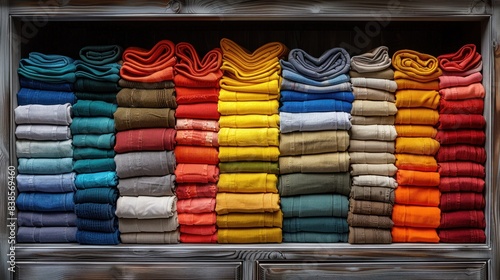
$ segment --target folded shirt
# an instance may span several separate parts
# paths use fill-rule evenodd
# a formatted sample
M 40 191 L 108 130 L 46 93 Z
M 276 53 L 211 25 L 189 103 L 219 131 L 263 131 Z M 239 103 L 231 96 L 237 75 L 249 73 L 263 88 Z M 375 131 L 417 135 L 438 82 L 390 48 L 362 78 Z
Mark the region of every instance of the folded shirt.
M 280 174 L 297 173 L 314 173 L 347 172 L 349 169 L 349 152 L 336 152 L 334 153 L 327 153 L 311 155 L 287 156 L 279 157 Z
M 65 103 L 66 104 L 48 105 L 42 105 L 34 104 L 21 106 L 17 106 L 14 110 L 14 115 L 16 124 L 38 124 L 55 125 L 59 125 L 66 126 L 72 124 L 71 108 L 71 104 Z
M 216 210 L 217 214 L 240 213 L 254 213 L 275 212 L 280 210 L 279 202 L 280 200 L 279 195 L 274 193 L 257 193 L 251 194 L 229 193 L 218 193 L 216 197 Z
M 441 194 L 438 188 L 421 187 L 413 186 L 409 186 L 399 185 L 395 192 L 395 201 L 397 204 L 408 205 L 423 206 L 427 206 L 438 207 L 440 203 L 440 198 Z
M 176 210 L 179 213 L 207 213 L 214 212 L 215 210 L 215 198 L 192 198 L 190 199 L 182 199 L 177 201 Z
M 311 194 L 307 195 L 303 195 L 288 197 L 281 197 L 281 208 L 284 218 L 295 217 L 347 217 L 349 205 L 348 197 L 340 194 Z
M 438 171 L 441 177 L 473 177 L 484 178 L 486 173 L 485 172 L 485 166 L 481 164 L 472 162 L 464 161 L 451 161 L 449 162 L 440 162 L 438 165 Z
M 122 218 L 118 219 L 119 229 L 121 233 L 127 233 L 150 232 L 167 232 L 176 230 L 179 226 L 177 214 L 172 215 L 174 216 L 168 218 L 146 219 Z
M 279 146 L 279 128 L 230 128 L 222 127 L 218 133 L 218 141 L 219 145 L 224 146 L 236 146 L 240 147 L 247 146 Z
M 352 104 L 352 109 L 350 113 L 353 115 L 362 116 L 390 116 L 395 115 L 398 111 L 397 107 L 396 107 L 395 103 L 387 101 L 382 101 L 360 100 L 355 100 Z
M 19 211 L 17 214 L 17 222 L 20 227 L 72 227 L 76 226 L 76 222 L 77 218 L 76 214 L 72 212 L 40 212 Z
M 98 188 L 107 188 L 116 187 L 118 183 L 118 178 L 116 172 L 112 171 L 103 171 L 105 172 L 88 173 L 78 174 L 74 182 L 75 186 L 79 189 Z
M 75 205 L 74 198 L 75 192 L 59 193 L 50 193 L 30 192 L 28 193 L 19 193 L 19 194 L 16 200 L 16 204 L 17 208 L 21 211 L 51 212 L 73 212 Z
M 259 173 L 225 173 L 220 175 L 217 185 L 219 192 L 240 193 L 278 193 L 277 184 L 278 178 L 277 174 Z
M 483 194 L 471 192 L 448 192 L 441 194 L 440 204 L 439 206 L 442 212 L 447 212 L 461 210 L 484 210 L 485 204 L 485 199 Z
M 76 190 L 75 181 L 76 174 L 73 172 L 69 173 L 49 175 L 38 175 L 18 174 L 16 178 L 17 182 L 17 190 L 20 192 L 37 192 L 58 193 L 71 192 Z
M 303 232 L 291 233 L 283 232 L 283 242 L 288 243 L 296 243 L 294 242 L 301 243 L 330 243 L 347 242 L 348 238 L 348 233 L 327 233 L 307 232 Z
M 115 125 L 116 131 L 120 131 L 132 129 L 147 128 L 171 128 L 175 127 L 175 110 L 168 108 L 130 108 L 118 107 L 117 111 L 114 114 Z
M 72 105 L 77 102 L 77 98 L 73 92 L 61 91 L 55 91 L 38 89 L 24 88 L 22 87 L 16 94 L 17 99 L 17 103 L 19 106 L 32 104 L 47 105 L 64 104 L 68 103 Z
M 141 152 L 132 152 L 120 154 L 117 154 L 114 159 L 116 166 L 116 171 L 120 179 L 141 176 L 161 176 L 174 173 L 176 164 L 176 160 L 173 151 L 145 151 Z
M 396 175 L 397 181 L 399 185 L 412 186 L 416 186 L 435 187 L 439 186 L 440 180 L 440 174 L 437 172 L 418 171 L 414 170 L 409 170 L 399 169 Z
M 439 227 L 440 229 L 457 228 L 476 228 L 485 229 L 486 225 L 485 215 L 483 210 L 458 210 L 460 211 L 443 212 L 441 215 L 441 220 Z
M 120 218 L 148 219 L 169 218 L 175 215 L 177 199 L 175 196 L 164 196 L 160 197 L 140 196 L 136 197 L 124 196 L 120 196 L 116 203 L 116 216 Z
M 279 211 L 268 213 L 230 213 L 222 215 L 217 215 L 217 220 L 216 224 L 219 229 L 224 228 L 248 228 L 271 227 L 276 227 L 281 228 L 283 224 L 283 213 Z
M 367 215 L 361 214 L 355 214 L 349 211 L 347 218 L 347 222 L 350 227 L 358 227 L 375 228 L 379 228 L 388 229 L 392 228 L 394 224 L 390 216 Z
M 335 193 L 345 195 L 349 195 L 351 182 L 349 172 L 338 172 L 336 173 L 293 173 L 280 175 L 278 181 L 278 191 L 281 197 L 306 194 Z
M 296 232 L 305 232 L 340 233 L 344 233 L 348 232 L 348 226 L 346 218 L 334 217 L 307 217 L 305 218 L 285 218 L 283 221 L 283 232 L 289 233 Z
M 216 183 L 219 179 L 219 168 L 216 166 L 218 165 L 202 164 L 178 163 L 174 172 L 176 179 L 176 183 Z
M 69 173 L 73 171 L 73 158 L 18 158 L 18 173 L 22 174 L 45 175 L 52 175 L 65 173 Z
M 397 108 L 422 108 L 437 109 L 440 103 L 441 96 L 439 92 L 435 90 L 420 90 L 406 89 L 396 90 L 395 96 L 396 100 L 395 104 Z
M 72 140 L 54 141 L 43 141 L 21 140 L 16 140 L 16 156 L 19 158 L 62 158 L 73 157 L 73 153 Z
M 287 133 L 295 131 L 308 131 L 331 130 L 348 130 L 352 127 L 350 122 L 351 114 L 344 112 L 328 112 L 306 113 L 295 113 L 279 112 L 280 122 L 280 133 Z
M 442 148 L 437 140 L 431 138 L 421 137 L 398 137 L 395 142 L 395 153 L 403 153 L 421 155 L 437 155 Z
M 344 130 L 340 130 L 336 131 L 332 130 L 326 130 L 322 131 L 317 131 L 303 132 L 299 131 L 287 133 L 282 133 L 279 137 L 279 144 L 280 156 L 294 155 L 317 154 L 340 151 L 346 151 L 348 147 L 350 137 L 348 131 Z
M 116 132 L 116 139 L 114 149 L 117 153 L 123 153 L 135 151 L 155 151 L 172 150 L 175 148 L 176 140 L 176 131 L 172 128 L 142 128 L 134 129 Z
M 351 244 L 388 244 L 392 243 L 392 238 L 391 229 L 366 228 L 362 227 L 349 227 L 349 231 L 348 242 Z
M 117 109 L 117 104 L 112 103 L 98 100 L 79 100 L 72 106 L 73 112 L 74 117 L 92 117 L 99 116 L 108 117 L 112 118 L 114 113 Z
M 71 138 L 71 131 L 68 125 L 16 125 L 15 134 L 17 139 L 36 140 L 41 140 L 39 141 L 48 140 L 55 141 L 62 140 L 66 140 Z
M 436 230 L 432 228 L 426 228 L 404 227 L 394 226 L 392 229 L 392 243 L 413 243 L 417 242 L 428 243 L 437 243 L 441 241 L 438 235 Z
M 142 176 L 126 178 L 120 178 L 117 187 L 119 191 L 121 196 L 169 196 L 174 195 L 175 183 L 175 175 L 171 174 L 169 174 L 162 176 Z
M 442 193 L 451 192 L 473 192 L 482 193 L 485 187 L 485 183 L 484 179 L 480 178 L 470 177 L 441 177 L 440 182 L 439 189 Z
M 227 229 L 225 228 L 219 229 L 217 234 L 218 238 L 218 243 L 282 243 L 282 232 L 281 228 L 274 228 L 251 228 L 239 229 L 235 228 Z
M 175 244 L 179 243 L 180 238 L 180 234 L 178 230 L 174 231 L 157 233 L 144 232 L 138 233 L 124 233 L 120 234 L 120 239 L 122 243 L 129 244 L 131 243 L 136 244 Z
M 350 132 L 350 139 L 361 140 L 371 140 L 390 141 L 394 141 L 398 135 L 394 126 L 395 125 L 352 125 Z
M 388 53 L 388 46 L 379 46 L 367 52 L 351 57 L 351 69 L 360 73 L 381 71 L 391 66 L 391 59 Z
M 17 231 L 17 242 L 22 243 L 73 243 L 77 242 L 76 233 L 77 235 L 77 227 L 74 226 L 70 227 L 32 227 L 20 226 Z
M 276 114 L 265 115 L 251 114 L 246 115 L 236 115 L 220 116 L 218 124 L 222 129 L 222 127 L 231 128 L 279 128 L 280 120 L 280 115 Z M 179 126 L 179 119 L 177 119 L 177 123 Z
M 215 198 L 218 190 L 216 183 L 176 183 L 175 194 L 179 199 L 186 199 L 204 197 L 211 197 Z
M 393 212 L 392 219 L 394 223 L 394 226 L 405 227 L 430 228 L 436 228 L 440 226 L 441 215 L 441 211 L 438 207 L 416 206 L 411 205 L 407 205 L 395 204 L 393 208 Z
M 393 176 L 396 174 L 397 168 L 394 164 L 390 163 L 391 164 L 367 164 L 361 163 L 363 164 L 351 164 L 350 170 L 351 176 L 364 175 L 372 175 L 389 176 Z
M 251 161 L 278 161 L 279 155 L 279 148 L 275 146 L 267 147 L 225 147 L 221 146 L 223 147 L 219 147 L 219 158 L 220 162 Z
M 122 88 L 116 96 L 118 106 L 123 107 L 151 108 L 176 108 L 177 106 L 175 92 L 174 88 L 154 89 L 146 89 L 126 88 Z

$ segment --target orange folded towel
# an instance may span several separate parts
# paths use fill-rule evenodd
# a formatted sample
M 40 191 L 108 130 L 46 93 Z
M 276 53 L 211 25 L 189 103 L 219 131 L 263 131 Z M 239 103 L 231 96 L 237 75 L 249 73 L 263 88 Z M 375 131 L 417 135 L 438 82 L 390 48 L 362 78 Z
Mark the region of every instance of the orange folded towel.
M 433 126 L 437 124 L 439 119 L 439 113 L 437 110 L 426 108 L 398 108 L 395 119 L 395 124 L 403 124 L 424 125 L 428 125 Z
M 440 176 L 439 172 L 428 172 L 408 170 L 399 169 L 396 174 L 397 178 L 398 185 L 413 186 L 434 187 L 438 187 L 440 183 Z
M 395 154 L 396 160 L 395 166 L 399 169 L 403 169 L 419 171 L 423 171 L 434 172 L 438 170 L 438 165 L 436 159 L 432 156 L 423 155 L 405 154 Z
M 399 185 L 395 190 L 395 203 L 405 205 L 426 206 L 430 206 L 435 207 L 439 206 L 440 202 L 440 196 L 441 194 L 438 188 L 421 187 L 409 186 L 405 186 Z
M 392 241 L 395 243 L 402 243 L 400 242 L 409 243 L 415 242 L 430 243 L 439 243 L 440 239 L 435 229 L 427 228 L 398 227 L 396 226 L 392 228 Z
M 431 126 L 427 125 L 395 125 L 396 132 L 398 137 L 422 137 L 435 138 L 437 134 L 437 129 Z
M 422 82 L 427 82 L 438 79 L 438 77 L 442 75 L 442 71 L 439 67 L 439 63 L 437 58 L 431 55 L 422 53 L 412 50 L 402 49 L 404 50 L 399 50 L 394 53 L 392 59 L 392 64 L 395 69 L 394 80 L 401 78 L 406 79 L 410 79 Z
M 397 90 L 395 94 L 396 101 L 395 103 L 397 108 L 417 108 L 419 107 L 424 108 L 437 109 L 439 104 L 440 99 L 440 95 L 438 91 L 434 90 L 410 90 Z
M 428 228 L 438 228 L 440 224 L 441 214 L 441 210 L 437 207 L 417 206 L 409 205 L 394 204 L 392 218 L 395 226 L 409 227 Z

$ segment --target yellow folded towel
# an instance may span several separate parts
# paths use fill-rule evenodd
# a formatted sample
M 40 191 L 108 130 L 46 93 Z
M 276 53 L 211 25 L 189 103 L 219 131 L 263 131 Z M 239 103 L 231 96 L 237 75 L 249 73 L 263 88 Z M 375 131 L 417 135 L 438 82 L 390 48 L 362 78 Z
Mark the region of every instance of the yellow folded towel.
M 217 215 L 217 226 L 220 228 L 232 228 L 271 227 L 277 227 L 281 228 L 283 221 L 283 215 L 282 211 L 277 211 L 270 213 L 233 213 L 222 215 Z
M 277 184 L 278 178 L 276 174 L 260 173 L 224 173 L 219 175 L 219 180 L 217 184 L 218 192 L 243 193 L 278 193 Z
M 234 229 L 223 229 L 218 229 L 218 243 L 282 243 L 282 232 L 281 228 L 248 228 L 242 229 L 238 228 Z
M 221 146 L 219 149 L 219 159 L 221 162 L 242 161 L 278 161 L 279 155 L 279 148 L 275 146 L 269 147 L 225 147 Z
M 218 136 L 218 142 L 220 146 L 237 146 L 241 147 L 252 146 L 261 146 L 265 147 L 270 146 L 279 146 L 279 128 L 228 128 L 224 127 L 219 129 Z
M 216 210 L 217 214 L 240 213 L 254 213 L 275 212 L 280 210 L 280 198 L 279 194 L 273 193 L 257 193 L 253 194 L 241 193 L 218 193 L 216 196 Z

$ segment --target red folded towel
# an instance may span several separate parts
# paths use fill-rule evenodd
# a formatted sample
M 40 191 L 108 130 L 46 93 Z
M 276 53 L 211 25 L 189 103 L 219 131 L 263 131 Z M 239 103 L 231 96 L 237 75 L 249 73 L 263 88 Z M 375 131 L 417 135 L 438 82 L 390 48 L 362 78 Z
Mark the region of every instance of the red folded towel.
M 440 76 L 439 79 L 439 89 L 441 89 L 459 86 L 466 86 L 474 83 L 478 83 L 482 81 L 483 76 L 480 72 L 476 72 L 466 76 Z
M 479 98 L 485 98 L 485 89 L 481 83 L 475 83 L 467 86 L 460 86 L 442 89 L 438 91 L 443 100 L 459 100 Z
M 215 211 L 215 205 L 216 201 L 215 198 L 194 198 L 190 199 L 183 199 L 177 201 L 177 213 L 189 213 L 193 214 L 206 213 L 210 213 Z M 182 224 L 179 220 L 179 224 Z M 186 224 L 189 225 L 189 223 Z
M 222 64 L 222 52 L 220 48 L 215 48 L 210 50 L 201 61 L 194 47 L 190 43 L 184 42 L 180 42 L 175 47 L 175 54 L 179 60 L 175 67 L 175 71 L 176 75 L 174 79 L 175 86 L 192 87 L 218 87 L 218 83 L 223 74 L 222 70 L 220 68 Z
M 217 243 L 218 239 L 217 238 L 217 234 L 209 235 L 195 235 L 191 234 L 181 233 L 180 236 L 180 242 L 183 243 Z
M 216 183 L 178 183 L 175 190 L 177 198 L 180 200 L 181 199 L 199 198 L 204 197 L 210 197 L 215 198 L 218 190 Z
M 441 216 L 441 222 L 439 226 L 440 229 L 447 228 L 481 228 L 481 229 L 485 228 L 486 224 L 485 218 L 484 211 L 476 210 L 461 210 L 463 211 L 443 212 Z
M 474 177 L 485 178 L 485 169 L 484 165 L 472 162 L 458 161 L 454 161 L 450 162 L 442 162 L 438 164 L 438 171 L 441 177 Z
M 442 193 L 449 192 L 473 192 L 482 193 L 485 187 L 485 182 L 482 178 L 466 177 L 441 177 L 439 189 Z
M 481 62 L 482 58 L 480 54 L 476 50 L 476 46 L 473 44 L 467 44 L 462 46 L 459 50 L 454 53 L 444 54 L 437 57 L 441 69 L 448 72 L 465 72 L 475 67 Z
M 124 153 L 132 151 L 142 151 L 165 150 L 173 150 L 176 144 L 175 138 L 176 130 L 171 128 L 146 128 L 142 129 L 135 129 L 116 132 L 114 150 L 118 153 Z
M 218 164 L 219 161 L 217 148 L 213 147 L 191 146 L 175 146 L 174 152 L 176 159 L 177 164 L 182 163 L 205 164 L 209 164 L 214 165 Z
M 175 170 L 176 182 L 179 183 L 216 183 L 219 178 L 219 169 L 217 165 L 205 164 L 198 164 L 178 163 Z
M 218 140 L 218 133 L 213 131 L 193 130 L 178 130 L 176 134 L 175 138 L 177 145 L 200 146 L 215 147 L 219 147 Z
M 485 243 L 486 237 L 484 230 L 480 229 L 468 228 L 458 228 L 456 229 L 442 229 L 438 230 L 438 234 L 441 242 L 446 243 Z
M 181 234 L 182 233 L 196 235 L 212 235 L 216 233 L 217 231 L 216 225 L 184 225 L 180 224 L 179 230 Z
M 486 120 L 482 114 L 439 114 L 438 129 L 446 130 L 449 129 L 483 129 L 486 124 Z
M 176 104 L 184 104 L 205 103 L 214 103 L 218 102 L 219 96 L 219 88 L 197 88 L 181 87 L 176 84 L 175 90 L 176 92 Z
M 448 192 L 446 193 L 442 193 L 440 203 L 440 207 L 441 211 L 446 212 L 461 210 L 483 210 L 485 206 L 485 201 L 484 197 L 482 193 L 468 192 Z
M 178 213 L 178 220 L 179 224 L 188 225 L 211 225 L 216 224 L 216 213 L 214 212 L 211 212 L 207 213 L 202 213 L 198 214 L 190 213 Z
M 470 145 L 458 144 L 456 145 L 444 145 L 440 147 L 436 155 L 437 162 L 458 161 L 470 161 L 483 164 L 486 160 L 486 152 L 484 147 L 472 146 Z
M 482 115 L 484 108 L 484 100 L 481 98 L 473 98 L 475 99 L 457 100 L 448 100 L 444 99 L 440 100 L 439 110 L 439 114 L 478 114 Z
M 484 146 L 486 138 L 485 132 L 481 130 L 463 129 L 461 130 L 439 130 L 437 134 L 435 139 L 439 141 L 441 145 L 462 144 L 466 144 L 480 146 Z
M 175 118 L 199 119 L 212 120 L 217 120 L 220 118 L 220 114 L 218 111 L 218 103 L 198 103 L 194 104 L 186 104 L 178 105 L 175 114 Z

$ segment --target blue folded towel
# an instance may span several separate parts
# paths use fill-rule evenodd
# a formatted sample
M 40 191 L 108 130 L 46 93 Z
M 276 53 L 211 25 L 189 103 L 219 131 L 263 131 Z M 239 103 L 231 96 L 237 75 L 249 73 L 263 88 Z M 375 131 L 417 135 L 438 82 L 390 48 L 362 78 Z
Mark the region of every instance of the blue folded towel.
M 116 208 L 114 205 L 101 203 L 79 203 L 75 205 L 75 213 L 78 218 L 96 219 L 107 220 L 112 219 L 115 215 Z
M 59 212 L 74 211 L 74 205 L 75 207 L 74 198 L 75 192 L 61 193 L 47 193 L 32 192 L 28 193 L 19 193 L 19 194 L 16 200 L 16 205 L 20 211 L 29 211 L 52 212 Z
M 79 230 L 97 232 L 106 232 L 110 233 L 114 232 L 119 229 L 118 228 L 118 218 L 114 217 L 112 219 L 106 220 L 88 219 L 82 218 L 78 218 L 76 222 L 77 226 Z
M 19 226 L 34 227 L 71 227 L 76 226 L 77 217 L 74 212 L 37 212 L 19 211 L 17 214 L 17 221 Z
M 81 244 L 92 245 L 116 245 L 120 243 L 119 238 L 119 232 L 118 230 L 112 233 L 107 233 L 97 232 L 78 230 L 76 234 L 76 238 L 77 242 Z
M 74 201 L 76 204 L 85 203 L 92 203 L 111 204 L 115 205 L 119 195 L 117 189 L 107 188 L 91 188 L 89 189 L 77 190 L 74 196 Z
M 54 91 L 60 91 L 73 92 L 73 83 L 50 83 L 37 80 L 30 79 L 22 76 L 19 77 L 20 86 L 23 88 L 28 88 L 45 90 Z
M 78 78 L 75 83 L 74 86 L 75 91 L 80 92 L 100 92 L 107 93 L 118 92 L 121 88 L 116 82 L 98 81 L 96 81 L 91 79 L 83 78 Z
M 69 173 L 73 171 L 73 158 L 18 158 L 18 173 L 23 174 L 34 174 L 43 175 L 56 174 Z
M 352 108 L 352 103 L 338 100 L 330 99 L 323 99 L 319 100 L 294 101 L 283 102 L 281 107 L 279 108 L 280 112 L 298 113 L 321 112 L 343 112 L 350 113 Z
M 75 181 L 76 173 L 72 172 L 68 173 L 49 175 L 40 175 L 18 174 L 17 178 L 17 186 L 19 192 L 36 192 L 57 193 L 61 193 L 72 192 L 76 191 Z
M 77 100 L 76 96 L 73 92 L 59 91 L 53 91 L 37 89 L 25 88 L 21 88 L 17 94 L 17 99 L 18 105 L 38 104 L 43 105 L 48 105 L 63 104 L 67 103 L 71 104 L 75 104 Z
M 354 100 L 354 94 L 350 91 L 343 91 L 328 93 L 316 93 L 318 94 L 310 93 L 304 93 L 302 92 L 284 90 L 280 92 L 280 102 L 293 101 L 302 101 L 322 99 L 332 99 L 344 101 L 352 103 Z
M 20 243 L 72 243 L 76 242 L 77 227 L 19 227 L 17 234 L 17 242 Z
M 106 172 L 89 173 L 79 174 L 76 176 L 75 183 L 76 187 L 80 190 L 94 188 L 103 188 L 116 187 L 118 184 L 118 177 L 116 172 L 112 171 L 104 171 Z

